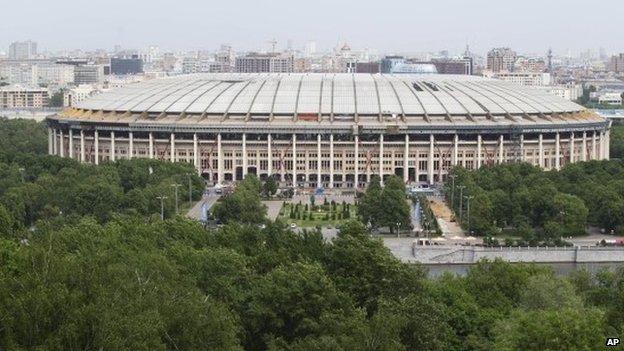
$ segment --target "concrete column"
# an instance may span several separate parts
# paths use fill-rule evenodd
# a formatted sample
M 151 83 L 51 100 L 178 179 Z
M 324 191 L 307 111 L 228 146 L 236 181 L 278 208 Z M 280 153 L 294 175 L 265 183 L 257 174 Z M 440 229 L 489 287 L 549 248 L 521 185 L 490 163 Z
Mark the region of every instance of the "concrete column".
M 453 146 L 452 165 L 455 166 L 458 164 L 458 150 L 459 138 L 458 134 L 455 134 L 454 137 Z
M 94 162 L 96 166 L 97 165 L 99 164 L 99 134 L 97 130 L 95 130 L 94 135 L 94 146 L 95 158 Z
M 359 136 L 355 134 L 354 139 L 354 147 L 355 153 L 354 158 L 355 166 L 354 170 L 355 180 L 354 187 L 357 189 L 359 186 L 359 179 L 358 181 L 359 175 Z
M 114 132 L 111 132 L 110 137 L 110 160 L 114 162 L 115 160 L 116 155 L 115 144 L 115 136 Z
M 52 148 L 53 152 L 52 153 L 53 155 L 57 155 L 58 154 L 57 139 L 57 133 L 56 129 L 53 129 L 53 143 Z
M 149 151 L 148 149 L 149 155 L 149 159 L 154 159 L 154 141 L 153 134 L 151 131 L 149 134 Z
M 574 162 L 575 144 L 575 137 L 573 131 L 570 135 L 570 155 L 569 162 L 572 163 Z
M 330 180 L 329 187 L 330 189 L 334 187 L 334 135 L 330 133 Z
M 605 135 L 604 131 L 602 131 L 600 132 L 599 141 L 599 160 L 603 160 L 605 157 Z M 61 132 L 61 141 L 62 139 L 62 130 Z M 62 150 L 62 146 L 61 144 L 61 148 Z
M 172 163 L 176 161 L 175 142 L 175 134 L 172 132 L 170 136 L 170 162 L 172 162 Z
M 499 164 L 503 164 L 505 160 L 504 149 L 504 136 L 501 134 L 499 137 Z
M 558 133 L 556 133 L 555 144 L 556 151 L 555 158 L 555 169 L 558 170 L 560 169 L 560 134 Z
M 69 131 L 69 139 L 68 144 L 69 148 L 68 153 L 69 158 L 74 158 L 74 152 L 73 147 L 74 149 L 73 133 L 73 129 L 70 128 Z
M 581 153 L 582 151 L 581 160 L 583 161 L 587 161 L 587 136 L 586 131 L 583 132 L 582 143 L 582 148 Z
M 543 168 L 544 168 L 544 159 L 543 140 L 543 133 L 542 135 L 540 132 L 538 141 L 539 153 L 538 158 L 539 156 L 538 162 L 539 166 Z
M 594 160 L 598 158 L 597 153 L 597 135 L 596 131 L 593 131 L 592 138 L 592 152 L 591 157 L 590 159 Z
M 134 145 L 133 132 L 129 132 L 129 146 L 128 155 L 128 159 L 132 159 L 134 156 Z
M 200 155 L 198 141 L 198 137 L 197 133 L 193 133 L 193 149 L 194 165 L 196 170 L 198 174 L 201 174 L 201 168 Z
M 267 167 L 267 173 L 269 177 L 273 175 L 272 156 L 272 138 L 271 134 L 268 134 L 267 139 L 267 148 L 268 152 L 267 157 L 268 162 Z
M 242 173 L 243 179 L 246 177 L 248 168 L 247 149 L 246 144 L 246 133 L 242 133 L 242 166 L 243 170 Z
M 477 169 L 481 167 L 482 163 L 482 138 L 481 134 L 478 134 L 477 139 Z
M 321 171 L 321 135 L 317 133 L 317 188 L 322 188 Z
M 384 156 L 383 158 L 384 148 L 384 135 L 380 133 L 379 142 L 379 175 L 381 184 L 383 185 L 383 175 L 384 173 L 383 166 Z
M 222 138 L 221 133 L 218 133 L 217 136 L 217 183 L 221 184 L 224 180 L 223 168 L 224 166 L 223 158 L 222 145 Z
M 86 161 L 85 148 L 85 137 L 84 132 L 82 129 L 80 132 L 80 161 L 84 163 Z
M 428 181 L 430 185 L 434 184 L 434 178 L 433 180 L 434 174 L 434 144 L 435 140 L 433 134 L 430 134 L 429 152 L 428 159 Z
M 48 128 L 48 153 L 49 155 L 53 155 L 54 150 L 53 148 L 54 138 L 53 129 L 49 127 Z
M 403 161 L 403 179 L 405 184 L 409 183 L 409 149 L 410 151 L 409 144 L 409 136 L 407 133 L 405 136 L 404 154 Z
M 292 158 L 292 178 L 293 186 L 296 187 L 297 185 L 297 162 L 296 145 L 297 141 L 296 134 L 292 134 L 292 153 L 293 151 Z
M 521 134 L 520 137 L 520 161 L 523 162 L 525 161 L 524 144 L 524 134 Z
M 64 135 L 63 130 L 60 130 L 59 139 L 59 148 L 60 150 L 59 155 L 60 157 L 64 157 L 65 156 L 64 151 Z M 601 140 L 601 144 L 602 146 L 602 142 Z M 601 139 L 602 141 L 602 136 Z
M 608 160 L 609 158 L 609 152 L 610 148 L 609 146 L 611 143 L 611 132 L 607 130 L 605 133 L 605 160 Z

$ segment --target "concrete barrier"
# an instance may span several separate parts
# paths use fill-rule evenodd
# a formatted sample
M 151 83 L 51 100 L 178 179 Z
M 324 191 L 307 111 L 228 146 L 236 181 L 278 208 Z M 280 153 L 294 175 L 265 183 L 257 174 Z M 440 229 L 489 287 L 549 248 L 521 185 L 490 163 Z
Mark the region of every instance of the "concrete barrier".
M 510 262 L 562 263 L 624 262 L 624 248 L 587 246 L 563 247 L 488 247 L 466 246 L 425 246 L 413 245 L 412 251 L 415 261 L 425 264 L 471 264 L 483 259 L 493 260 L 498 258 Z

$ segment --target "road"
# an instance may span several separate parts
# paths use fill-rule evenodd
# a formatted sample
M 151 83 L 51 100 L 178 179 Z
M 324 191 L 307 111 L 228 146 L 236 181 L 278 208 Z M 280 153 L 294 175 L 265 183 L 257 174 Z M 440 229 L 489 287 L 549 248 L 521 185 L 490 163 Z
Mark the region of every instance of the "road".
M 217 201 L 221 196 L 220 194 L 215 194 L 213 189 L 208 189 L 203 195 L 201 200 L 194 204 L 194 206 L 187 212 L 187 216 L 194 219 L 199 220 L 201 216 L 201 208 L 205 202 L 209 210 Z
M 420 202 L 417 202 L 411 205 L 411 220 L 414 233 L 415 232 L 420 232 L 422 228 L 421 227 L 421 207 Z

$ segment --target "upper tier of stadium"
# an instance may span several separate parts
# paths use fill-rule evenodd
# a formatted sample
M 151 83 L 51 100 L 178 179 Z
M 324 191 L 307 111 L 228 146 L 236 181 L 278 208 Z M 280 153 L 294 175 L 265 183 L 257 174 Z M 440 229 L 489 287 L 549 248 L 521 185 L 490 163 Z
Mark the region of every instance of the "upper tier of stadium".
M 232 74 L 197 74 L 150 80 L 113 90 L 96 96 L 78 104 L 74 109 L 91 112 L 114 112 L 130 114 L 141 114 L 145 117 L 164 117 L 168 115 L 243 116 L 248 119 L 278 116 L 288 116 L 301 120 L 312 120 L 326 116 L 338 119 L 356 118 L 360 116 L 372 116 L 398 118 L 441 116 L 448 117 L 511 117 L 556 115 L 583 111 L 583 107 L 539 89 L 519 86 L 512 83 L 473 76 L 437 75 L 334 74 Z

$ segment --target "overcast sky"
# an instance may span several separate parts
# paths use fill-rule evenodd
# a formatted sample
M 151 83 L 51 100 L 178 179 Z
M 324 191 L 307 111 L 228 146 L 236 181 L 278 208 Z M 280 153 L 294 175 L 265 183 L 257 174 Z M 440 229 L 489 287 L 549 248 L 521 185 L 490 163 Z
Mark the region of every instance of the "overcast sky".
M 375 0 L 174 0 L 22 0 L 16 1 L 2 0 L 0 20 L 0 50 L 6 51 L 11 41 L 30 39 L 38 42 L 41 50 L 113 48 L 117 43 L 125 48 L 139 48 L 157 44 L 163 49 L 216 49 L 222 43 L 229 43 L 237 50 L 255 50 L 268 48 L 268 39 L 276 38 L 279 47 L 285 47 L 288 39 L 292 39 L 296 47 L 302 47 L 306 41 L 316 40 L 318 50 L 330 49 L 339 41 L 346 41 L 355 49 L 370 48 L 380 53 L 437 51 L 445 49 L 458 54 L 468 44 L 479 54 L 494 46 L 509 46 L 522 53 L 544 53 L 550 45 L 557 54 L 565 54 L 570 50 L 574 54 L 582 50 L 604 48 L 609 52 L 624 52 L 624 0 L 585 1 L 575 0 L 470 0 L 395 0 L 391 1 Z

